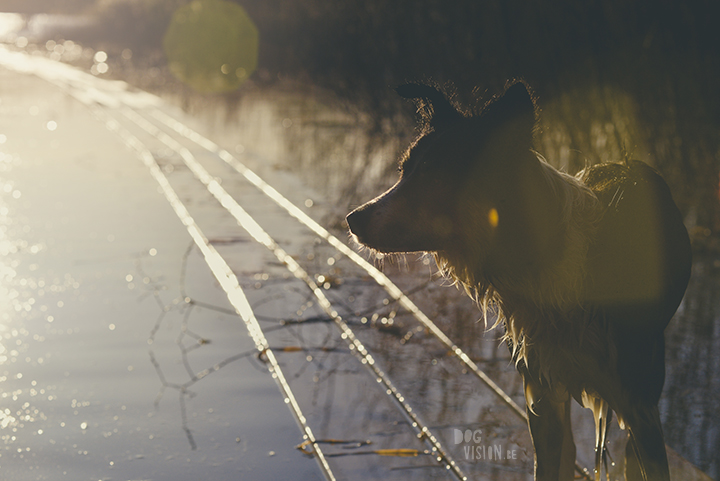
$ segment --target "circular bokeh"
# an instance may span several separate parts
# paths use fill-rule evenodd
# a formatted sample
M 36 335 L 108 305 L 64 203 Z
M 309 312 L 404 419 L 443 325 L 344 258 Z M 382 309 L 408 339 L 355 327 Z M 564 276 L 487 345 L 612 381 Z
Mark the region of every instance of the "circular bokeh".
M 258 31 L 253 22 L 241 6 L 224 0 L 195 0 L 175 11 L 164 37 L 163 44 L 168 61 L 169 68 L 176 77 L 199 92 L 208 93 L 224 92 L 236 89 L 253 73 L 257 66 L 259 38 Z

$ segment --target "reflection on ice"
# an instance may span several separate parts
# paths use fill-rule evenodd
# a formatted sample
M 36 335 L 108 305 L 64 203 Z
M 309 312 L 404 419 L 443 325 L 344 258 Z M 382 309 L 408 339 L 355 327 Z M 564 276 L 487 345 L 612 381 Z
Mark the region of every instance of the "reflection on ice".
M 22 15 L 14 13 L 4 13 L 0 12 L 0 41 L 6 41 L 23 27 L 25 23 L 22 17 Z
M 11 414 L 10 409 L 6 408 L 4 411 L 0 410 L 0 429 L 4 429 L 12 425 L 16 425 L 17 421 Z

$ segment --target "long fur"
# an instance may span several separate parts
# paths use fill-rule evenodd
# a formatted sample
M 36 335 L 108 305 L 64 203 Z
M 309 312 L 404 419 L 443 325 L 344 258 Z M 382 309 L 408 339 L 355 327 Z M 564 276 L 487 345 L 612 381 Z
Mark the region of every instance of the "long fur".
M 538 336 L 545 337 L 538 331 L 551 329 L 557 331 L 557 322 L 573 323 L 572 317 L 580 307 L 579 302 L 584 283 L 586 258 L 588 249 L 601 216 L 601 209 L 594 193 L 581 182 L 582 171 L 575 176 L 571 176 L 554 168 L 541 155 L 537 154 L 543 168 L 543 175 L 562 205 L 562 222 L 557 228 L 563 232 L 564 248 L 561 260 L 540 273 L 539 278 L 536 273 L 520 278 L 498 278 L 492 283 L 483 277 L 482 266 L 474 265 L 463 257 L 464 252 L 439 251 L 434 253 L 435 260 L 442 273 L 464 289 L 481 307 L 486 326 L 493 328 L 503 323 L 506 327 L 505 340 L 511 341 L 514 351 L 514 359 L 518 362 L 522 360 L 527 364 L 528 352 L 533 347 L 524 341 L 527 337 L 534 338 Z M 537 315 L 540 311 L 550 311 L 554 313 L 548 324 L 544 318 Z M 491 311 L 496 317 L 495 324 L 489 326 L 488 315 Z

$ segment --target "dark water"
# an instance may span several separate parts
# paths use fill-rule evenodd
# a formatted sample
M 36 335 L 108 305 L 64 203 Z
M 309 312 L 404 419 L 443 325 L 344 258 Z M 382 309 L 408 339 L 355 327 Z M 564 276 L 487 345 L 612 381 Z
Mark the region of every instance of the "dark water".
M 690 284 L 680 309 L 666 331 L 666 354 L 667 366 L 665 387 L 660 405 L 667 443 L 714 478 L 720 477 L 720 415 L 717 410 L 720 397 L 720 258 L 703 256 L 696 259 Z

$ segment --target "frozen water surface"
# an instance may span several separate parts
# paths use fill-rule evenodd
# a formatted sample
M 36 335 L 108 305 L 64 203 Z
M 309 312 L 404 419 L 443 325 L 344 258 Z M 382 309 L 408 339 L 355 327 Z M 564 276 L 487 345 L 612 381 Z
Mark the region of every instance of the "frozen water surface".
M 266 365 L 187 232 L 139 158 L 83 104 L 101 105 L 119 129 L 140 139 L 198 225 L 237 276 L 312 431 L 320 443 L 338 479 L 451 479 L 449 472 L 424 451 L 428 449 L 384 387 L 354 355 L 351 347 L 304 283 L 296 280 L 271 252 L 259 245 L 192 175 L 185 158 L 194 158 L 314 280 L 403 396 L 399 404 L 409 403 L 463 471 L 475 479 L 530 480 L 532 449 L 525 424 L 511 412 L 363 272 L 292 219 L 226 164 L 185 138 L 168 144 L 149 134 L 135 118 L 161 125 L 151 111 L 159 106 L 172 115 L 182 115 L 147 94 L 128 91 L 125 83 L 94 82 L 91 77 L 46 64 L 45 79 L 0 68 L 0 469 L 8 479 L 323 479 L 316 461 L 295 448 L 304 438 Z M 503 348 L 475 322 L 479 314 L 467 298 L 433 280 L 430 262 L 410 263 L 395 280 L 430 317 L 517 402 L 523 404 L 520 382 Z M 707 355 L 690 381 L 680 362 L 669 368 L 669 397 L 660 404 L 672 439 L 683 439 L 703 422 L 688 422 L 678 429 L 676 411 L 689 412 L 677 390 L 698 394 L 705 382 L 713 383 L 712 356 Z M 691 329 L 678 322 L 669 330 L 669 359 L 684 362 L 718 343 L 703 296 L 693 296 L 678 317 L 698 316 L 708 320 L 702 349 L 687 349 Z M 323 199 L 288 172 L 277 172 L 257 159 L 255 166 L 298 205 L 316 209 Z M 593 428 L 587 411 L 574 413 L 580 463 L 591 465 Z M 263 131 L 272 106 L 257 114 L 264 121 L 247 127 L 255 142 L 282 156 L 282 145 Z M 623 434 L 613 429 L 611 452 L 620 461 Z M 368 454 L 372 450 L 408 450 L 419 455 L 407 457 Z M 476 439 L 458 441 L 457 431 L 476 433 Z M 701 420 L 713 410 L 695 402 Z M 124 104 L 136 108 L 135 114 L 123 115 Z M 397 274 L 397 267 L 389 260 L 385 270 Z
M 237 361 L 204 380 L 197 396 L 186 399 L 187 424 L 198 449 L 192 450 L 184 433 L 177 389 L 167 388 L 154 406 L 162 385 L 149 355 L 150 351 L 169 383 L 187 381 L 176 340 L 183 317 L 174 302 L 180 297 L 181 262 L 191 240 L 144 167 L 113 134 L 91 116 L 87 108 L 43 80 L 0 69 L 0 293 L 0 437 L 0 467 L 6 479 L 320 479 L 315 462 L 303 456 L 288 439 L 300 439 L 299 432 L 276 387 L 260 362 Z M 214 309 L 188 319 L 203 323 L 198 331 L 215 345 L 211 353 L 193 357 L 197 371 L 254 347 L 239 319 Z M 202 262 L 188 264 L 185 289 L 214 306 L 230 309 Z M 165 306 L 167 311 L 151 345 L 147 341 Z

